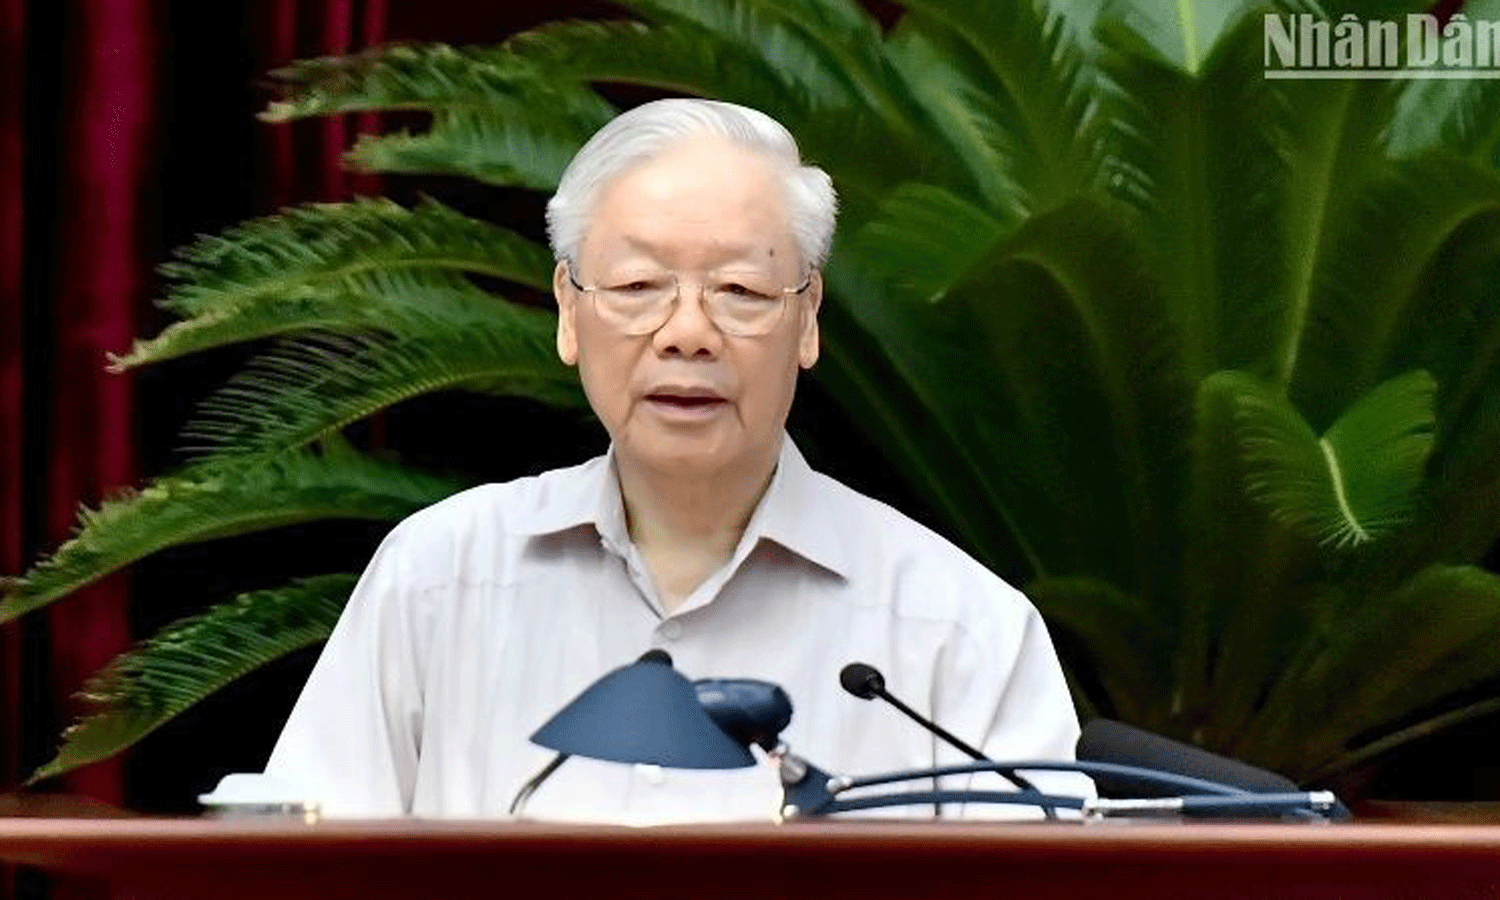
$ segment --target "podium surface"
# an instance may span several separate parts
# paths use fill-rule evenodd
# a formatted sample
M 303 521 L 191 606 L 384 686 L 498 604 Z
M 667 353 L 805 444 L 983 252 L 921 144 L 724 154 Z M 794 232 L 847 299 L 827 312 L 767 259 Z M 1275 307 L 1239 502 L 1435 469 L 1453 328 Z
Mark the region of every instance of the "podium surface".
M 898 898 L 937 900 L 951 890 L 954 897 L 1393 898 L 1500 897 L 1500 827 L 1443 825 L 1011 824 L 840 821 L 635 828 L 511 822 L 230 820 L 160 820 L 0 819 L 0 861 L 44 870 L 65 882 L 68 896 L 160 898 L 497 897 L 523 890 L 562 896 L 681 898 Z

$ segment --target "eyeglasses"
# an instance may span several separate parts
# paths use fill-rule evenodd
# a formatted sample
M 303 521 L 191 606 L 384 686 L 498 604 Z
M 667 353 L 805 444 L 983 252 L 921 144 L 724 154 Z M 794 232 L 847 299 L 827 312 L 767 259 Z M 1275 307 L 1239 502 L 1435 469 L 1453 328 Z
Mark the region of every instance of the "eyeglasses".
M 775 329 L 783 314 L 787 299 L 805 292 L 811 286 L 812 274 L 811 270 L 799 286 L 783 287 L 766 273 L 727 271 L 709 273 L 699 282 L 699 297 L 708 318 L 722 333 L 746 337 L 762 336 Z M 663 271 L 625 273 L 612 277 L 607 283 L 586 286 L 578 282 L 568 263 L 568 278 L 574 288 L 590 296 L 597 314 L 613 327 L 629 335 L 644 335 L 657 331 L 670 319 L 680 294 L 680 281 L 675 273 Z

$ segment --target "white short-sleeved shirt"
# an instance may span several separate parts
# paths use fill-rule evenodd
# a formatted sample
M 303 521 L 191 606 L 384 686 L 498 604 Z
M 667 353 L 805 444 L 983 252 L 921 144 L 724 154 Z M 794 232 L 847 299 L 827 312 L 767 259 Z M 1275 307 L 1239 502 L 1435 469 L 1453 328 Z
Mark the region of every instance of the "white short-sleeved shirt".
M 1043 623 L 1028 599 L 947 541 L 892 509 L 810 469 L 790 439 L 784 439 L 776 471 L 729 562 L 667 616 L 627 530 L 612 453 L 571 468 L 465 491 L 407 518 L 388 535 L 365 571 L 279 738 L 265 772 L 300 786 L 331 815 L 504 816 L 516 791 L 554 755 L 527 742 L 533 732 L 595 679 L 656 646 L 688 677 L 748 677 L 780 683 L 794 701 L 793 721 L 782 736 L 797 753 L 828 771 L 858 775 L 968 761 L 884 704 L 852 698 L 839 684 L 840 668 L 856 659 L 880 668 L 891 692 L 997 760 L 1072 759 L 1079 728 L 1064 679 Z M 725 771 L 662 770 L 571 758 L 526 804 L 528 817 L 642 823 L 773 818 L 781 788 L 771 766 Z M 1091 789 L 1084 778 L 1038 776 L 1037 786 L 1074 794 Z M 1017 810 L 969 806 L 969 815 L 1015 815 Z M 972 787 L 1004 790 L 997 776 L 981 776 Z M 927 806 L 902 810 L 909 815 L 931 815 Z

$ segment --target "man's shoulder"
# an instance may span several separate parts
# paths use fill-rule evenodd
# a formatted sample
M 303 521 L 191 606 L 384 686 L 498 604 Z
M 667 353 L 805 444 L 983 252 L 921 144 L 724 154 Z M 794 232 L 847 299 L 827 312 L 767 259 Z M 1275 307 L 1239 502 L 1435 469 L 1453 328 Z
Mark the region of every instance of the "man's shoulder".
M 884 586 L 878 593 L 886 597 L 900 615 L 918 618 L 964 619 L 970 616 L 974 606 L 1008 608 L 1021 613 L 1031 608 L 1025 596 L 960 547 L 931 528 L 882 501 L 861 492 L 822 472 L 812 471 L 814 495 L 830 525 L 841 533 L 852 580 Z
M 464 489 L 410 515 L 397 526 L 397 531 L 413 536 L 471 535 L 478 531 L 496 537 L 528 532 L 540 515 L 558 509 L 559 504 L 576 505 L 590 501 L 589 485 L 597 485 L 599 469 L 607 461 L 601 456 L 572 466 L 562 467 L 501 482 L 491 482 Z

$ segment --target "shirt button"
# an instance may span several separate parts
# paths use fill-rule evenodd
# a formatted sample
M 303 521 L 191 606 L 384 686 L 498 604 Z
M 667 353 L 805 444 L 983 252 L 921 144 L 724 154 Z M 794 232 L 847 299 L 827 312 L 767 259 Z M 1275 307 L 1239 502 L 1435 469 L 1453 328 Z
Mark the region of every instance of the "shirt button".
M 662 636 L 669 640 L 675 640 L 681 637 L 682 633 L 682 627 L 679 622 L 670 620 L 661 624 L 659 630 Z
M 666 777 L 661 766 L 650 764 L 637 764 L 635 768 L 637 772 L 647 784 L 654 786 L 660 786 L 665 783 Z

